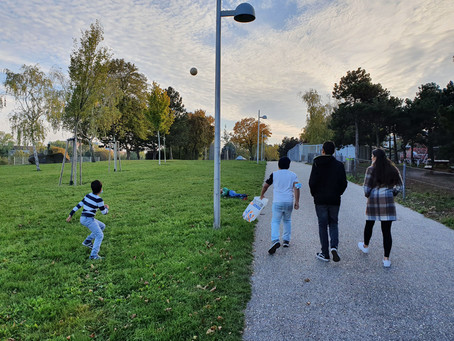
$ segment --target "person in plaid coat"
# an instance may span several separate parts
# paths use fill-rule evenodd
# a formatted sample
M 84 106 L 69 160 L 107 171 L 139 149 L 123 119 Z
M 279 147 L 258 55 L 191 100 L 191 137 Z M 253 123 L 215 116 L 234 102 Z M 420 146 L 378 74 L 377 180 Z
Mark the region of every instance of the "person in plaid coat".
M 381 226 L 383 237 L 384 253 L 383 266 L 388 268 L 391 264 L 389 257 L 392 245 L 391 227 L 392 221 L 396 221 L 396 209 L 394 201 L 394 197 L 401 191 L 402 185 L 402 181 L 399 171 L 391 161 L 386 157 L 386 153 L 381 149 L 375 149 L 372 153 L 372 165 L 367 168 L 364 181 L 364 193 L 367 198 L 366 215 L 366 222 L 364 230 L 364 241 L 358 243 L 358 248 L 365 253 L 369 253 L 369 243 L 375 221 L 381 221 Z

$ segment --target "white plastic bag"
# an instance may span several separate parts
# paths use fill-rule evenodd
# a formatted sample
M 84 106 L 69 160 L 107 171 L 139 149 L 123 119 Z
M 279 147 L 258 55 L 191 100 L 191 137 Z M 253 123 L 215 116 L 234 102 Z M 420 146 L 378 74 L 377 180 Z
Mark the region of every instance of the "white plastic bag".
M 254 197 L 254 198 L 247 207 L 243 213 L 243 219 L 249 222 L 251 222 L 255 220 L 259 215 L 263 208 L 267 205 L 268 201 L 268 199 L 266 198 L 260 199 L 260 197 Z

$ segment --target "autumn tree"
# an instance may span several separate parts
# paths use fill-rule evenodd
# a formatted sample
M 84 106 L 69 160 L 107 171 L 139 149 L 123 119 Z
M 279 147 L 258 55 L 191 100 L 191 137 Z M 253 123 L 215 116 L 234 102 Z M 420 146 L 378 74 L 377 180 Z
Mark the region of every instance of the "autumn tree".
M 44 140 L 47 131 L 46 122 L 50 123 L 54 130 L 58 128 L 60 116 L 63 106 L 62 98 L 60 92 L 54 88 L 52 79 L 43 72 L 37 65 L 33 66 L 23 65 L 20 73 L 15 73 L 7 69 L 5 83 L 6 93 L 14 97 L 16 102 L 16 106 L 11 115 L 10 120 L 13 132 L 16 133 L 18 143 L 32 144 L 33 148 L 35 164 L 38 172 L 40 171 L 38 155 L 36 145 Z
M 161 160 L 160 157 L 160 133 L 167 134 L 174 120 L 173 114 L 169 107 L 170 99 L 165 90 L 161 89 L 157 83 L 153 82 L 152 88 L 148 96 L 148 107 L 146 113 L 148 119 L 151 124 L 152 130 L 157 133 L 158 143 L 159 161 L 159 165 Z
M 248 150 L 251 158 L 254 154 L 254 150 L 256 150 L 257 144 L 258 120 L 251 118 L 245 118 L 237 122 L 236 122 L 231 135 L 231 141 L 236 144 Z M 267 137 L 271 137 L 271 132 L 268 126 L 264 123 L 260 123 L 260 133 Z
M 269 161 L 274 161 L 279 160 L 279 146 L 278 144 L 275 144 L 271 145 L 265 145 L 265 159 Z
M 310 144 L 320 144 L 333 138 L 333 132 L 329 127 L 329 123 L 332 107 L 330 104 L 323 104 L 320 96 L 315 89 L 311 89 L 305 92 L 301 97 L 306 104 L 308 113 L 306 116 L 306 124 L 300 137 L 301 140 Z
M 188 113 L 188 143 L 187 147 L 191 158 L 194 159 L 198 159 L 201 153 L 204 149 L 209 147 L 214 140 L 214 118 L 211 116 L 207 116 L 206 111 L 201 109 L 197 109 L 194 113 Z

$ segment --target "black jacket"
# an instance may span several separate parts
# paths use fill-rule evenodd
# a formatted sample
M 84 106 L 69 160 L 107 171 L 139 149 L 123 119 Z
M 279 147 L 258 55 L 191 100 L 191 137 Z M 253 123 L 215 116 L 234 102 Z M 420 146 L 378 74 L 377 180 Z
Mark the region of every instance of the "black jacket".
M 332 155 L 320 155 L 314 159 L 310 176 L 309 183 L 311 194 L 314 198 L 314 203 L 317 205 L 340 205 L 341 200 L 341 196 L 344 192 L 347 186 L 347 182 L 345 170 L 343 163 L 336 160 Z

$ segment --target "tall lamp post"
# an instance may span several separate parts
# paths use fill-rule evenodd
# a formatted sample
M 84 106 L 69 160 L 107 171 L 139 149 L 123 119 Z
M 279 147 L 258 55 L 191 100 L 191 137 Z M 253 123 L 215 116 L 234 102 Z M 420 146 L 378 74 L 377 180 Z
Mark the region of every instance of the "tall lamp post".
M 257 164 L 259 163 L 259 159 L 260 143 L 259 145 L 260 137 L 260 118 L 265 119 L 267 119 L 267 117 L 266 115 L 260 116 L 260 110 L 258 110 L 258 124 L 257 141 L 257 150 L 256 152 Z
M 255 20 L 255 10 L 249 3 L 242 3 L 237 6 L 235 10 L 221 11 L 221 0 L 217 0 L 216 17 L 216 50 L 215 73 L 215 130 L 214 153 L 214 196 L 214 219 L 213 228 L 220 228 L 220 159 L 220 80 L 221 76 L 220 72 L 221 62 L 220 64 L 221 54 L 221 17 L 233 16 L 235 21 L 242 22 L 250 22 Z

